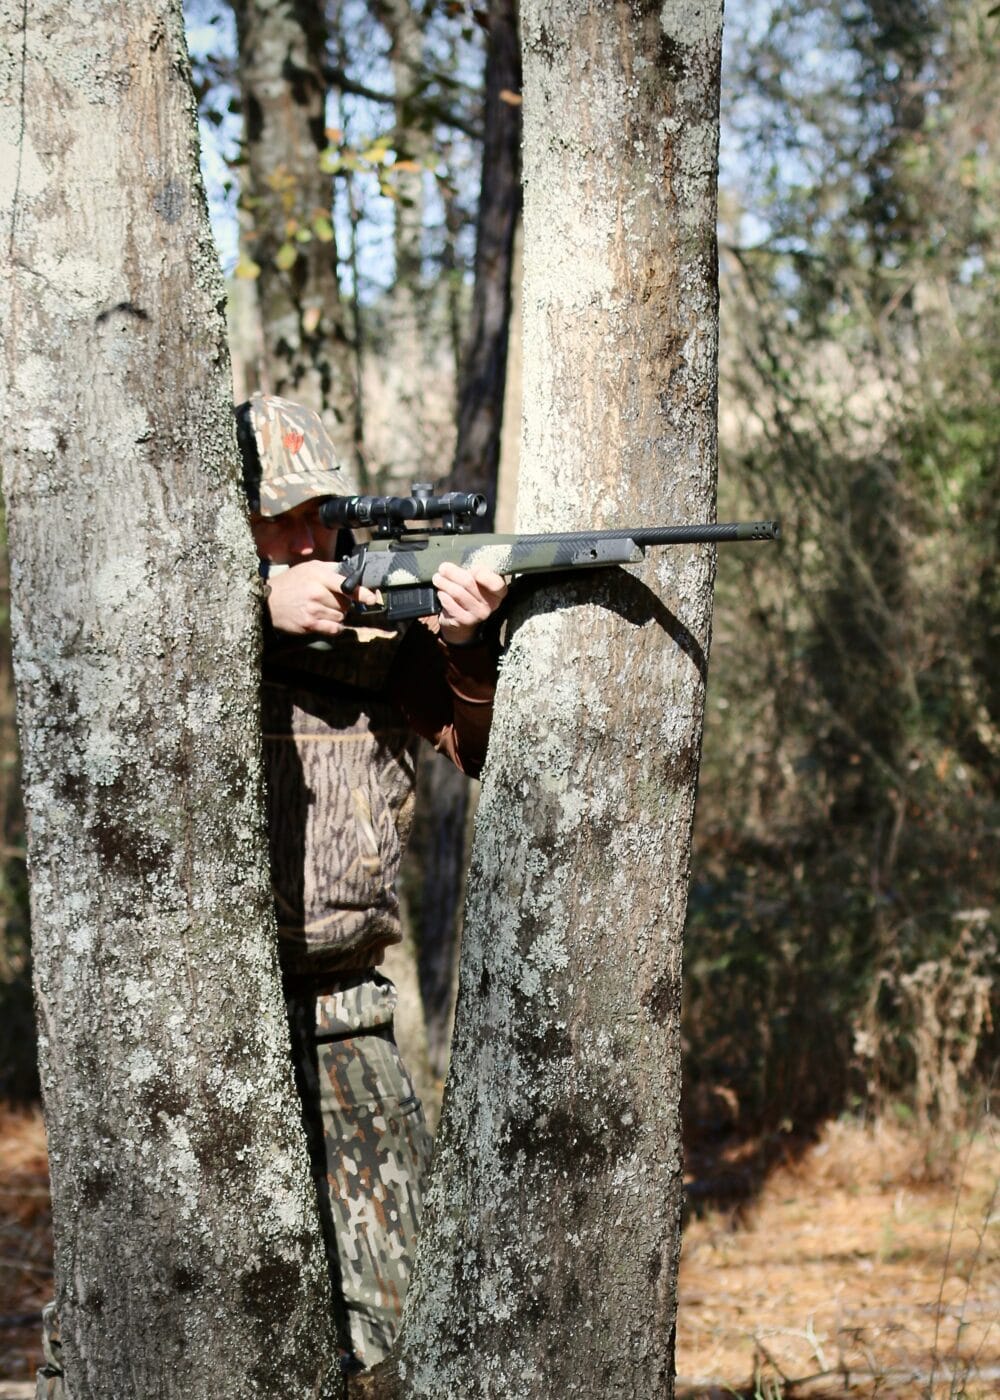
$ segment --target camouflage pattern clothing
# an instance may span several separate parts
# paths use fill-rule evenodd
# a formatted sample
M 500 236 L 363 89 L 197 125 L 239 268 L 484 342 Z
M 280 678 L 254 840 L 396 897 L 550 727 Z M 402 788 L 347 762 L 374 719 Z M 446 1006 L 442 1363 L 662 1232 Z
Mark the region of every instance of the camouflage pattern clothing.
M 251 509 L 264 517 L 273 518 L 309 500 L 335 495 L 353 495 L 356 490 L 349 468 L 340 459 L 317 413 L 283 398 L 255 393 L 250 400 L 236 408 L 237 437 L 241 451 L 244 486 Z
M 283 973 L 314 979 L 373 966 L 386 946 L 401 940 L 399 905 L 395 885 L 412 818 L 418 740 L 394 704 L 388 690 L 405 637 L 371 628 L 345 632 L 326 647 L 287 645 L 289 638 L 267 633 L 262 673 L 261 704 L 272 885 Z M 403 659 L 421 639 L 417 636 L 404 648 Z
M 50 1302 L 42 1310 L 42 1340 L 44 1364 L 36 1373 L 36 1400 L 68 1400 L 62 1365 L 62 1352 L 59 1319 L 55 1302 Z
M 417 731 L 434 738 L 446 726 L 458 731 L 446 740 L 456 760 L 484 749 L 497 659 L 483 648 L 462 649 L 451 659 L 427 629 L 415 624 L 403 636 L 366 629 L 344 634 L 329 648 L 295 647 L 272 635 L 265 648 L 261 694 L 271 868 L 280 955 L 293 1034 L 293 1055 L 319 1197 L 342 1344 L 348 1356 L 368 1368 L 387 1356 L 398 1328 L 420 1216 L 422 1184 L 432 1148 L 423 1113 L 392 1036 L 395 988 L 373 969 L 385 947 L 401 938 L 396 879 L 412 817 Z
M 418 735 L 425 736 L 466 772 L 477 773 L 485 756 L 498 658 L 496 644 L 451 649 L 422 623 L 398 630 L 351 628 L 330 641 L 286 636 L 274 629 L 265 615 L 261 702 L 272 884 L 297 1080 L 318 1194 L 341 1342 L 349 1362 L 369 1368 L 387 1355 L 398 1329 L 420 1217 L 422 1186 L 432 1147 L 422 1110 L 392 1037 L 395 988 L 374 970 L 386 946 L 401 939 L 396 879 L 412 819 Z M 317 415 L 283 400 L 256 395 L 236 412 L 248 494 L 260 516 L 277 516 L 316 496 L 352 494 Z
M 397 995 L 391 981 L 372 971 L 342 980 L 337 987 L 319 995 L 290 995 L 288 1003 L 314 1172 L 324 1224 L 334 1296 L 341 1310 L 338 1320 L 345 1353 L 352 1362 L 368 1368 L 387 1356 L 399 1326 L 420 1219 L 423 1181 L 429 1166 L 432 1142 L 422 1110 L 391 1033 Z

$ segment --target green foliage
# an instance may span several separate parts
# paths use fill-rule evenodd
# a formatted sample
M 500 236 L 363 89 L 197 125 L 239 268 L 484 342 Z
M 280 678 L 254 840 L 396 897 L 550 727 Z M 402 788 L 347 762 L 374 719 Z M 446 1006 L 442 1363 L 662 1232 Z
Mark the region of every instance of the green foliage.
M 754 170 L 731 217 L 735 235 L 723 250 L 723 512 L 778 510 L 786 526 L 779 567 L 722 558 L 690 931 L 686 1013 L 690 1084 L 727 1084 L 747 1118 L 807 1123 L 845 1103 L 916 1091 L 931 1005 L 902 992 L 921 967 L 966 967 L 969 974 L 947 982 L 954 1020 L 971 977 L 986 979 L 997 1025 L 1000 714 L 998 549 L 1000 545 L 1000 318 L 995 293 L 1000 237 L 995 198 L 1000 110 L 997 22 L 980 3 L 838 3 L 822 12 L 794 2 L 775 5 L 762 40 L 746 34 L 739 70 L 742 134 Z M 949 1049 L 966 1089 L 1000 1051 L 987 1011 L 971 1028 L 975 1054 Z M 764 231 L 751 247 L 739 239 L 746 227 Z

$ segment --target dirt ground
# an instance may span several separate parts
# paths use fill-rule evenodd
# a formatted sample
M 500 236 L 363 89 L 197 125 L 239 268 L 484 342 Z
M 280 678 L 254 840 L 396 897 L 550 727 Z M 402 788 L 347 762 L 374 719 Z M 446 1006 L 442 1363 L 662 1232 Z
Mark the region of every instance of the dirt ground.
M 881 1400 L 982 1400 L 1000 1396 L 1000 1125 L 990 1121 L 958 1146 L 951 1183 L 924 1180 L 921 1146 L 913 1135 L 884 1123 L 869 1127 L 839 1121 L 795 1162 L 773 1171 L 756 1201 L 737 1210 L 715 1208 L 687 1223 L 683 1244 L 678 1327 L 678 1400 L 811 1400 L 815 1397 L 877 1397 Z M 50 1226 L 44 1136 L 39 1113 L 0 1109 L 0 1382 L 28 1382 L 39 1362 L 37 1314 L 51 1292 Z
M 717 1210 L 687 1224 L 682 1247 L 677 1354 L 678 1400 L 721 1400 L 725 1397 L 879 1397 L 884 1400 L 948 1397 L 984 1400 L 1000 1393 L 1000 1123 L 982 1123 L 977 1133 L 956 1144 L 950 1181 L 927 1181 L 922 1146 L 913 1135 L 884 1123 L 868 1127 L 845 1121 L 829 1124 L 819 1142 L 793 1164 L 773 1171 L 756 1202 L 738 1216 Z

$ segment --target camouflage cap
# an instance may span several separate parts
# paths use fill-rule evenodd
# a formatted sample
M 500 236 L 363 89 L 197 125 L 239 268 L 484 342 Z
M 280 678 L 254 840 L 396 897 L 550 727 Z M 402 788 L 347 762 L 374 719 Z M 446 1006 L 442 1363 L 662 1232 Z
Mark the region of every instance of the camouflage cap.
M 248 402 L 236 407 L 237 433 L 243 461 L 243 478 L 251 508 L 267 518 L 277 516 L 309 500 L 326 496 L 355 494 L 355 487 L 318 415 L 312 410 L 280 397 L 255 393 Z

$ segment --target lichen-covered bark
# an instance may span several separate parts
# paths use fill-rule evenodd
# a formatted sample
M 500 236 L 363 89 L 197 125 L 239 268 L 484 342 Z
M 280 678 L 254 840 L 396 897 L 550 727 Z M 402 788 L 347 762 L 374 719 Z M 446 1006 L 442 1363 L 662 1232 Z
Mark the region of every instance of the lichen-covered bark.
M 74 1400 L 152 1400 L 156 1397 L 309 1397 L 339 1394 L 325 1263 L 292 1084 L 274 950 L 260 802 L 255 566 L 236 476 L 221 280 L 204 210 L 179 0 L 0 0 L 0 166 L 12 275 L 3 297 L 4 487 L 9 512 L 15 666 L 24 761 L 39 1039 L 52 1177 L 57 1286 L 69 1391 Z
M 670 1397 L 681 1181 L 678 1109 L 681 945 L 710 628 L 713 557 L 707 548 L 663 552 L 632 577 L 602 575 L 533 593 L 522 607 L 503 671 L 472 856 L 459 1010 L 437 1160 L 399 1361 L 402 1394 L 415 1397 Z M 717 317 L 715 206 L 721 2 L 528 0 L 523 4 L 525 228 L 525 410 L 518 525 L 532 529 L 710 519 L 714 508 Z
M 245 158 L 246 250 L 261 269 L 256 283 L 261 324 L 262 354 L 256 368 L 258 383 L 265 391 L 286 396 L 323 414 L 333 440 L 349 461 L 354 454 L 356 391 L 353 354 L 348 340 L 339 288 L 336 245 L 331 224 L 332 177 L 320 169 L 320 154 L 326 146 L 326 18 L 321 0 L 233 0 L 239 47 L 238 69 L 244 120 Z M 275 258 L 287 244 L 296 254 L 290 266 L 280 266 Z

